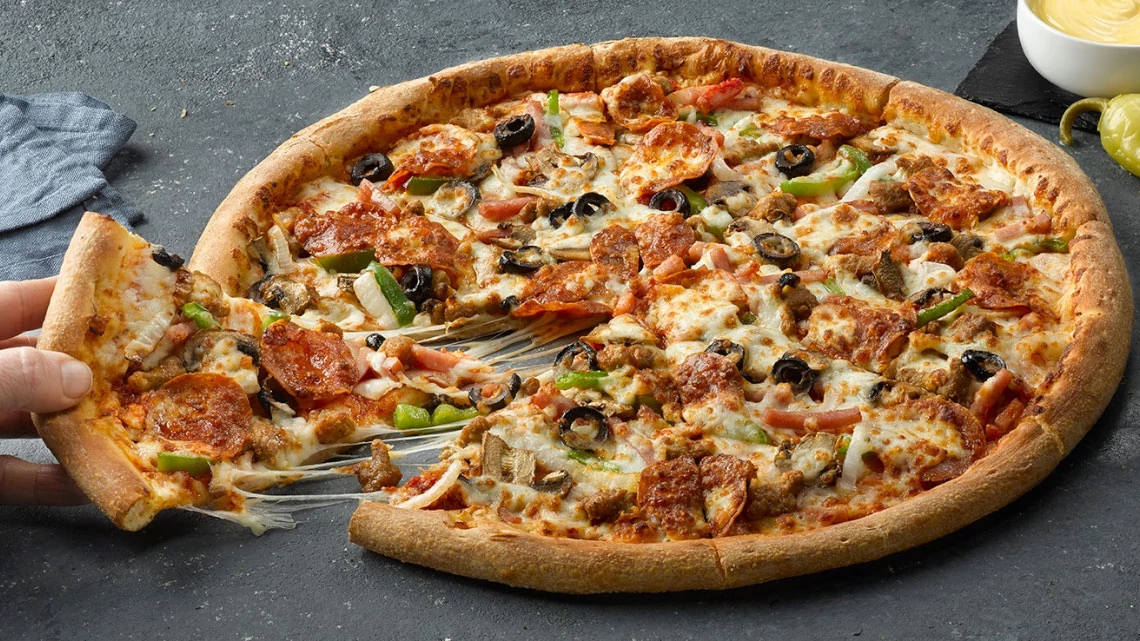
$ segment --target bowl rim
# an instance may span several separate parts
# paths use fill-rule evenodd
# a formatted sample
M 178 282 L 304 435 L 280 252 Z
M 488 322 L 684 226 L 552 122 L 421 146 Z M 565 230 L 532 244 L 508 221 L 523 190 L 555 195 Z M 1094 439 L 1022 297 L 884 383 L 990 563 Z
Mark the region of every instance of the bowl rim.
M 1037 26 L 1054 35 L 1073 42 L 1114 50 L 1125 51 L 1140 51 L 1140 44 L 1111 43 L 1103 42 L 1081 38 L 1068 34 L 1051 25 L 1038 15 L 1029 4 L 1030 0 L 1017 0 L 1019 8 L 1024 8 L 1026 13 L 1030 16 L 1030 20 L 1034 22 Z

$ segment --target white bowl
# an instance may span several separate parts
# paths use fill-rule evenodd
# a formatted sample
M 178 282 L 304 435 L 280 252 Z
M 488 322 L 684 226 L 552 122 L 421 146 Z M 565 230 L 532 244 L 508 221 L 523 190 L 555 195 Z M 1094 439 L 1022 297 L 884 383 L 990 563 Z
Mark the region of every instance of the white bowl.
M 1034 68 L 1050 82 L 1068 91 L 1087 97 L 1110 97 L 1127 93 L 1140 93 L 1140 45 L 1111 44 L 1089 41 L 1065 34 L 1049 25 L 1033 12 L 1026 0 L 1018 0 L 1017 15 L 1018 35 L 1025 55 Z

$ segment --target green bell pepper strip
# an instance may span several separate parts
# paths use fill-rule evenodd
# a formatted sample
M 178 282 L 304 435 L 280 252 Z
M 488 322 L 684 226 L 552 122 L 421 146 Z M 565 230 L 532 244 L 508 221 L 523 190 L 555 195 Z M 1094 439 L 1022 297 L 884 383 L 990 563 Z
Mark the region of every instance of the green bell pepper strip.
M 396 429 L 403 430 L 418 429 L 431 427 L 433 423 L 431 414 L 427 409 L 408 404 L 398 404 L 395 409 L 393 415 L 393 424 Z
M 290 318 L 289 314 L 276 310 L 270 310 L 266 317 L 261 324 L 261 331 L 263 332 L 271 325 L 279 321 L 286 320 Z
M 210 312 L 200 304 L 192 302 L 188 302 L 182 308 L 182 315 L 193 321 L 199 329 L 218 329 L 220 325 Z
M 636 405 L 649 407 L 650 409 L 659 414 L 662 412 L 662 404 L 652 395 L 648 394 L 636 395 Z
M 599 459 L 592 453 L 582 450 L 570 449 L 567 457 L 585 466 L 593 468 L 598 470 L 617 473 L 620 472 L 620 468 L 609 462 Z
M 387 268 L 378 262 L 372 262 L 367 266 L 366 270 L 372 272 L 384 296 L 390 305 L 398 322 L 401 327 L 408 325 L 413 321 L 417 313 L 415 305 L 409 300 L 401 286 Z
M 844 434 L 840 436 L 836 451 L 836 458 L 841 459 L 845 458 L 851 442 L 851 436 L 847 434 Z
M 471 419 L 479 415 L 478 408 L 472 407 L 461 409 L 449 404 L 445 403 L 437 406 L 431 415 L 431 425 L 436 426 Z
M 607 373 L 603 371 L 589 371 L 583 372 L 571 371 L 562 375 L 556 380 L 555 385 L 558 389 L 563 390 L 572 388 L 587 389 L 601 389 L 602 381 L 607 377 Z
M 780 188 L 782 192 L 801 197 L 813 197 L 837 189 L 847 183 L 856 180 L 872 166 L 871 160 L 860 150 L 850 145 L 842 145 L 838 151 L 838 155 L 848 162 L 848 166 L 837 174 L 829 175 L 812 174 L 792 179 L 781 183 Z
M 558 148 L 563 148 L 565 141 L 560 114 L 559 98 L 559 94 L 558 90 L 554 89 L 548 93 L 545 113 L 550 131 L 552 137 Z
M 821 282 L 821 284 L 829 293 L 840 296 L 846 295 L 846 293 L 838 283 L 835 278 L 829 276 L 828 278 Z
M 204 475 L 210 473 L 210 459 L 202 456 L 164 452 L 157 453 L 157 470 L 165 473 L 181 471 L 186 472 L 194 476 Z
M 758 425 L 753 425 L 754 431 L 754 437 L 752 441 L 758 444 L 767 445 L 771 445 L 772 441 L 769 435 L 763 428 Z
M 763 135 L 763 132 L 753 124 L 748 124 L 738 132 L 738 135 L 749 138 L 758 138 Z
M 940 318 L 949 314 L 975 296 L 973 292 L 968 288 L 964 288 L 955 296 L 943 302 L 928 308 L 919 311 L 917 315 L 917 327 L 922 327 L 932 321 Z
M 313 259 L 316 263 L 326 271 L 344 273 L 353 273 L 363 271 L 375 258 L 375 251 L 371 249 L 355 251 L 325 256 Z
M 1073 123 L 1080 114 L 1089 111 L 1100 111 L 1101 115 L 1097 125 L 1102 146 L 1111 157 L 1123 167 L 1136 176 L 1140 176 L 1140 94 L 1123 94 L 1110 99 L 1102 98 L 1088 98 L 1072 103 L 1063 115 L 1060 124 L 1060 140 L 1067 146 L 1071 146 L 1073 141 L 1071 131 Z
M 440 187 L 451 179 L 449 178 L 425 176 L 415 176 L 409 179 L 405 187 L 406 191 L 410 194 L 424 196 L 434 194 Z
M 708 205 L 707 201 L 699 194 L 684 184 L 680 184 L 675 187 L 686 196 L 692 214 L 697 214 L 704 210 Z

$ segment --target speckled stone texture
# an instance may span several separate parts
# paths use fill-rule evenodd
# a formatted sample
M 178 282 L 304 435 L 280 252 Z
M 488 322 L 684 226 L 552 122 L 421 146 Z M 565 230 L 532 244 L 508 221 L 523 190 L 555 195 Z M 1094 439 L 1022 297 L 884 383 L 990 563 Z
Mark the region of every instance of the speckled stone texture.
M 875 563 L 730 592 L 653 596 L 568 597 L 516 590 L 407 566 L 364 551 L 346 542 L 349 504 L 308 512 L 300 528 L 255 537 L 231 524 L 186 513 L 163 515 L 142 533 L 120 533 L 92 508 L 0 508 L 0 638 L 17 639 L 548 639 L 1117 639 L 1138 637 L 1140 577 L 1140 415 L 1135 357 L 1113 402 L 1095 429 L 1045 482 L 1009 507 L 951 536 Z M 471 60 L 566 43 L 651 35 L 707 35 L 843 61 L 952 91 L 1014 14 L 1014 2 L 873 0 L 849 2 L 655 1 L 546 3 L 511 0 L 360 3 L 276 3 L 255 8 L 216 0 L 124 2 L 6 0 L 0 8 L 0 92 L 86 91 L 138 120 L 138 131 L 107 172 L 114 185 L 149 216 L 138 232 L 187 256 L 211 212 L 241 176 L 293 132 L 357 100 L 369 87 L 413 78 Z M 1112 215 L 1128 264 L 1140 261 L 1136 212 L 1140 182 L 1110 161 L 1090 134 L 1081 134 L 1071 152 L 1098 185 Z M 32 442 L 0 443 L 0 451 L 43 456 Z M 1022 121 L 1037 132 L 1054 138 L 1051 125 Z

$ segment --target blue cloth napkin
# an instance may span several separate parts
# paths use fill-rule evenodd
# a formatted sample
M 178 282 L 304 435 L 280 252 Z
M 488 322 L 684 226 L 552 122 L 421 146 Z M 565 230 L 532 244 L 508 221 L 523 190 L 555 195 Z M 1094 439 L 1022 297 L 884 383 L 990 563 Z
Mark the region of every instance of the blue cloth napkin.
M 62 92 L 30 95 L 0 95 L 0 280 L 37 278 L 57 273 L 74 230 L 84 211 L 91 210 L 109 215 L 128 227 L 142 219 L 142 213 L 122 200 L 103 175 L 102 169 L 126 142 L 137 126 L 133 120 L 112 110 L 109 106 L 82 93 Z

